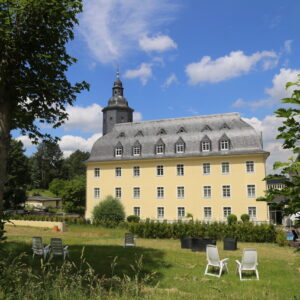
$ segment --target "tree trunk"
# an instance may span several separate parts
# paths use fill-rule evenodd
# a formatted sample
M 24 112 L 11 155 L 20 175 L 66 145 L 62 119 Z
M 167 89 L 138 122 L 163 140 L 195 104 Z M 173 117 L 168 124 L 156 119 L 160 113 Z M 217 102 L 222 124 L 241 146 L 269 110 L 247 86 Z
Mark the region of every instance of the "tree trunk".
M 4 93 L 0 93 L 0 219 L 2 215 L 4 208 L 4 201 L 3 197 L 4 191 L 4 186 L 6 182 L 7 174 L 7 168 L 8 150 L 10 141 L 11 115 L 11 102 L 5 98 Z

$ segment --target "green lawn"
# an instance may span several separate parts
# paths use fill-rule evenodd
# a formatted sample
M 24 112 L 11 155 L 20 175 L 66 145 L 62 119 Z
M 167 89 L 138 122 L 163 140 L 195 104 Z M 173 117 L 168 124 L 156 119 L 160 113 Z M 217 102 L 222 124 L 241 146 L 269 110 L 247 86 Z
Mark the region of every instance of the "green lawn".
M 146 299 L 277 299 L 300 299 L 300 253 L 289 247 L 280 247 L 274 244 L 238 243 L 238 251 L 224 251 L 222 243 L 218 241 L 218 250 L 221 258 L 229 257 L 229 274 L 224 274 L 220 279 L 203 275 L 206 264 L 205 252 L 193 252 L 189 250 L 181 249 L 179 240 L 169 240 L 137 239 L 137 248 L 124 248 L 119 246 L 123 243 L 124 229 L 106 229 L 89 226 L 72 225 L 67 227 L 68 231 L 63 233 L 56 233 L 49 229 L 39 229 L 35 228 L 6 226 L 7 234 L 7 245 L 11 252 L 25 251 L 31 255 L 31 237 L 36 236 L 42 236 L 45 243 L 49 243 L 51 237 L 61 237 L 66 245 L 69 245 L 70 260 L 79 262 L 83 246 L 85 259 L 99 275 L 111 276 L 111 263 L 117 256 L 117 263 L 114 273 L 122 277 L 125 273 L 133 278 L 134 272 L 131 267 L 139 257 L 143 255 L 143 270 L 145 274 L 156 272 L 152 280 L 144 289 Z M 258 250 L 260 280 L 245 281 L 241 282 L 237 276 L 235 259 L 241 259 L 242 251 L 244 247 L 254 247 Z M 29 264 L 36 265 L 38 260 L 33 261 L 29 255 L 27 259 Z M 53 263 L 59 263 L 56 259 Z

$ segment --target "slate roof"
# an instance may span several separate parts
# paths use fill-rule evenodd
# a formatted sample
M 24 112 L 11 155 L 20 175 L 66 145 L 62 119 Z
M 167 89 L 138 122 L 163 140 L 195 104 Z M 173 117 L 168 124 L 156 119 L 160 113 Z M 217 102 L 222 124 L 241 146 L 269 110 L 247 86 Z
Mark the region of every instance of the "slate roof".
M 101 137 L 95 142 L 92 148 L 90 157 L 87 162 L 96 161 L 110 161 L 133 160 L 163 158 L 209 156 L 223 155 L 254 154 L 264 154 L 269 155 L 269 152 L 264 151 L 262 147 L 261 136 L 256 132 L 252 126 L 241 119 L 239 113 L 221 114 L 158 120 L 115 124 L 112 131 Z M 230 150 L 226 151 L 219 150 L 219 143 L 221 138 L 230 140 Z M 211 141 L 211 151 L 202 153 L 200 145 L 202 140 Z M 181 138 L 185 145 L 185 149 L 184 153 L 175 153 L 175 144 Z M 162 142 L 165 146 L 165 151 L 163 155 L 159 155 L 155 154 L 155 145 Z M 141 146 L 141 156 L 134 156 L 132 149 L 134 145 L 139 143 Z M 122 157 L 115 157 L 114 149 L 118 145 L 123 147 L 123 153 Z

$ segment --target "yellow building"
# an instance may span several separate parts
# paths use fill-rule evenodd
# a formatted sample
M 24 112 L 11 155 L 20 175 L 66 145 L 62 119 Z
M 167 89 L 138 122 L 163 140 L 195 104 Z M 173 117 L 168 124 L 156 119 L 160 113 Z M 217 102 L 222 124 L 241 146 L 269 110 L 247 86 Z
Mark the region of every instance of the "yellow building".
M 108 195 L 116 196 L 122 202 L 125 208 L 126 215 L 139 215 L 141 219 L 176 220 L 184 218 L 190 212 L 195 219 L 205 221 L 224 221 L 229 214 L 234 214 L 239 217 L 243 214 L 248 213 L 253 221 L 268 221 L 268 210 L 266 202 L 257 202 L 256 198 L 264 195 L 266 184 L 262 180 L 265 176 L 265 161 L 269 154 L 262 147 L 261 136 L 247 123 L 241 119 L 238 113 L 233 113 L 140 122 L 132 122 L 133 109 L 128 106 L 128 102 L 123 96 L 123 87 L 118 75 L 113 88 L 113 94 L 103 112 L 103 136 L 96 141 L 92 149 L 90 158 L 87 162 L 87 193 L 86 218 L 92 218 L 93 208 Z

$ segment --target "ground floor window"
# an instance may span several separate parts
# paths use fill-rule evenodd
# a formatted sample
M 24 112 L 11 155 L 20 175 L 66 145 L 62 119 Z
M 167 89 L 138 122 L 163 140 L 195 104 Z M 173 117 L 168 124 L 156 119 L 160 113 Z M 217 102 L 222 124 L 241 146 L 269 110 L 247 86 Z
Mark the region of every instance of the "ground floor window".
M 140 217 L 140 207 L 134 207 L 133 210 L 133 214 L 136 216 Z
M 248 207 L 248 212 L 250 219 L 255 219 L 256 217 L 256 207 Z
M 231 214 L 231 207 L 223 207 L 223 217 L 226 218 Z
M 115 190 L 115 198 L 120 199 L 122 195 L 121 187 L 116 187 Z
M 177 210 L 178 218 L 182 218 L 185 217 L 185 208 L 183 207 L 178 207 Z
M 164 217 L 164 207 L 158 207 L 157 210 L 157 218 L 159 219 L 163 219 Z
M 94 199 L 99 199 L 100 197 L 100 188 L 94 188 Z
M 207 219 L 211 219 L 212 215 L 212 208 L 210 207 L 204 207 L 204 218 Z

